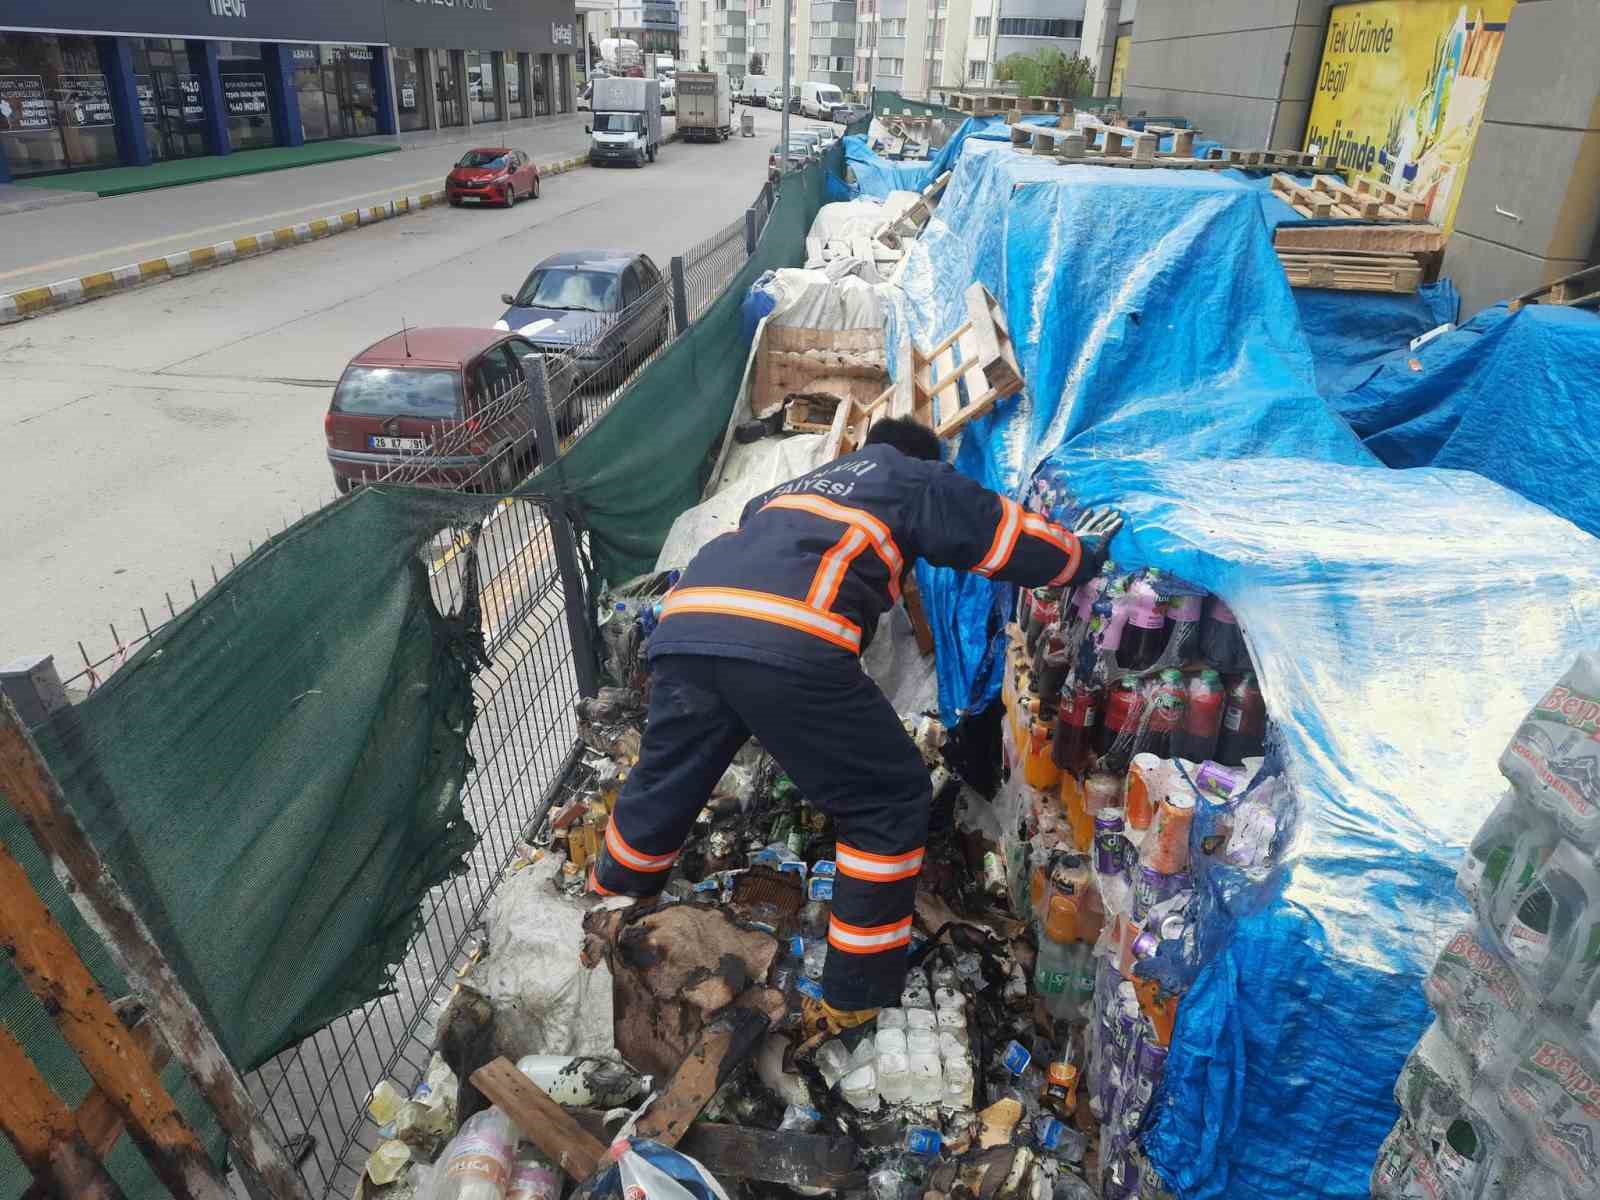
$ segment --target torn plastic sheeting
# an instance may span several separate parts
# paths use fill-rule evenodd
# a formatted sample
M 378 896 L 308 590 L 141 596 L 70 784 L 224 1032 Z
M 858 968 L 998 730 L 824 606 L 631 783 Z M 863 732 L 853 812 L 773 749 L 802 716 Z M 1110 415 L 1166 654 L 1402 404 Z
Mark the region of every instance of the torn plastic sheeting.
M 1438 466 L 1471 470 L 1495 480 L 1593 533 L 1600 533 L 1600 490 L 1593 485 L 1594 462 L 1600 443 L 1600 414 L 1594 399 L 1600 392 L 1600 315 L 1566 306 L 1534 305 L 1512 314 L 1503 304 L 1477 314 L 1459 330 L 1444 334 L 1413 352 L 1403 346 L 1381 362 L 1359 386 L 1330 400 L 1374 452 L 1392 467 Z
M 1402 351 L 1409 357 L 1409 341 L 1441 325 L 1456 321 L 1460 303 L 1458 292 L 1449 280 L 1442 280 L 1410 294 L 1388 294 L 1298 287 L 1293 293 L 1305 334 L 1315 358 L 1318 392 L 1328 401 L 1360 386 L 1374 374 L 1388 355 Z
M 819 269 L 781 269 L 760 285 L 773 298 L 768 317 L 774 325 L 837 330 L 882 327 L 884 306 L 875 282 L 860 278 L 859 260 L 840 260 Z
M 867 197 L 840 203 L 826 204 L 820 208 L 807 236 L 825 240 L 870 237 L 886 221 L 893 220 L 910 208 L 921 198 L 918 190 L 895 190 L 882 197 Z

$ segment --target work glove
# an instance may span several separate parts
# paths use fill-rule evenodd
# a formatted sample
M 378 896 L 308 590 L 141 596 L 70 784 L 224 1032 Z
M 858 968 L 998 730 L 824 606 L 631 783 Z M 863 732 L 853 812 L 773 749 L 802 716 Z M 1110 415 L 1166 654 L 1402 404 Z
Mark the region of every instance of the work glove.
M 1120 511 L 1112 508 L 1090 508 L 1084 510 L 1073 523 L 1072 531 L 1081 545 L 1081 559 L 1077 570 L 1067 582 L 1068 586 L 1075 587 L 1087 582 L 1099 574 L 1109 554 L 1110 542 L 1123 525 L 1124 517 Z
M 801 1015 L 804 1040 L 795 1052 L 797 1057 L 805 1057 L 826 1041 L 873 1021 L 881 1010 L 877 1007 L 855 1010 L 836 1009 L 825 1000 L 803 996 Z

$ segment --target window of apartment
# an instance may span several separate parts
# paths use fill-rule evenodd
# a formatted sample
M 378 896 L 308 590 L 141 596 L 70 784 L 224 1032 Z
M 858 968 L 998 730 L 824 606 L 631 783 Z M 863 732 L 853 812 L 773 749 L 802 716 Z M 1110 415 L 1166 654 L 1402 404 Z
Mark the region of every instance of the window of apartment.
M 879 62 L 878 72 L 880 76 L 900 76 L 904 74 L 904 58 L 881 58 Z
M 946 18 L 941 17 L 928 26 L 925 42 L 925 49 L 942 50 L 945 44 Z
M 986 81 L 987 77 L 988 63 L 981 61 L 969 61 L 968 81 L 981 82 Z
M 973 31 L 976 36 L 983 37 L 987 37 L 990 31 L 991 18 L 986 16 L 984 17 L 979 17 L 974 20 L 974 26 Z
M 883 37 L 903 37 L 905 33 L 906 18 L 882 18 L 880 22 Z
M 1007 18 L 1001 17 L 998 24 L 999 36 L 1013 36 L 1063 38 L 1081 38 L 1082 20 L 1038 18 Z M 987 27 L 987 18 L 979 21 Z

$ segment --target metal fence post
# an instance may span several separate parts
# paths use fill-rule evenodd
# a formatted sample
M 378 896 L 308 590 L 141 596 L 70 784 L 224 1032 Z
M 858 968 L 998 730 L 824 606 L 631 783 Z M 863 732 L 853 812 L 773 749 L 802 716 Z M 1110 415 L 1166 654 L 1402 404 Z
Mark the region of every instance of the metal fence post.
M 758 236 L 758 216 L 757 209 L 753 206 L 745 211 L 745 237 L 747 257 L 753 257 L 756 252 Z
M 675 327 L 675 336 L 680 336 L 687 330 L 689 323 L 689 314 L 684 257 L 675 255 L 670 261 L 670 270 L 673 289 L 673 307 Z
M 546 511 L 563 592 L 565 615 L 572 646 L 578 691 L 584 697 L 595 697 L 599 688 L 598 661 L 593 634 L 593 615 L 578 554 L 569 507 L 569 497 L 558 434 L 550 408 L 550 386 L 544 356 L 528 355 L 523 360 L 527 385 L 527 398 L 538 447 L 541 467 L 551 468 L 554 485 Z

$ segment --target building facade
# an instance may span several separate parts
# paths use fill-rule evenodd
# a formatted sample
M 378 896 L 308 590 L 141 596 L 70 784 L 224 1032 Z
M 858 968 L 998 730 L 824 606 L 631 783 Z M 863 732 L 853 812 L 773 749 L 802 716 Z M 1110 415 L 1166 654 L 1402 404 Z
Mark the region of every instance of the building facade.
M 336 5 L 302 0 L 5 0 L 0 0 L 0 179 L 117 166 L 138 166 L 161 160 L 534 117 L 574 111 L 577 37 L 573 0 L 350 0 Z
M 906 97 L 925 99 L 935 92 L 958 89 L 964 77 L 967 39 L 973 0 L 861 0 L 857 31 L 856 93 L 864 98 L 871 89 L 892 90 Z
M 1053 48 L 1070 58 L 1082 53 L 1086 0 L 973 0 L 967 40 L 965 85 L 971 87 L 995 86 L 999 81 L 999 65 L 1014 54 L 1032 54 L 1042 49 Z
M 710 71 L 724 72 L 734 81 L 742 80 L 746 72 L 749 49 L 747 35 L 747 0 L 687 0 L 684 11 L 681 64 L 688 69 L 697 69 L 702 61 Z
M 678 0 L 637 0 L 618 6 L 608 36 L 632 39 L 645 54 L 671 54 L 676 61 L 680 53 L 681 27 Z

